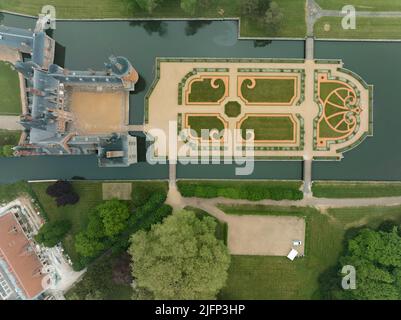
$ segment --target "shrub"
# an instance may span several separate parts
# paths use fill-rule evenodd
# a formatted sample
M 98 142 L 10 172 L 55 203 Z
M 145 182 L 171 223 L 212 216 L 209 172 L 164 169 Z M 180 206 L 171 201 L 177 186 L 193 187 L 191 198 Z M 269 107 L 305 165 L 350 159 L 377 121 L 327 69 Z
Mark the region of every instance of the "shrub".
M 56 198 L 56 203 L 58 207 L 60 206 L 64 206 L 68 204 L 74 205 L 75 204 L 79 202 L 79 196 L 76 192 L 72 192 L 68 194 L 64 194 Z
M 53 247 L 59 243 L 70 229 L 72 224 L 66 220 L 60 220 L 62 221 L 49 222 L 44 224 L 41 228 L 38 233 L 35 237 L 35 240 L 40 243 L 47 247 Z
M 72 192 L 73 190 L 73 188 L 70 182 L 62 180 L 58 180 L 53 184 L 48 187 L 46 191 L 47 194 L 52 197 L 59 197 Z

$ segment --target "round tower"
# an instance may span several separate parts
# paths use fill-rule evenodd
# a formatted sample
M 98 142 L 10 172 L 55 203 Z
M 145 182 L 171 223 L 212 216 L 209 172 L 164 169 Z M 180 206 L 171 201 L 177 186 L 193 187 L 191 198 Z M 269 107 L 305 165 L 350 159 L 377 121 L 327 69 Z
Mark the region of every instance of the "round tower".
M 139 76 L 137 72 L 131 64 L 127 58 L 120 56 L 113 56 L 109 57 L 109 62 L 108 66 L 111 70 L 112 74 L 122 79 L 125 88 L 133 90 L 139 78 Z

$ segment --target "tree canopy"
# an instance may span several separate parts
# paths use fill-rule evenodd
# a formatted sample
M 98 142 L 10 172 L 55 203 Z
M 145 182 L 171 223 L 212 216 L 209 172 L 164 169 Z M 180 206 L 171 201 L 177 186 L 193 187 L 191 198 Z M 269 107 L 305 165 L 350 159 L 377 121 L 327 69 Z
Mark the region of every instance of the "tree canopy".
M 139 231 L 132 236 L 129 251 L 132 257 L 132 270 L 138 292 L 144 292 L 156 299 L 213 299 L 225 283 L 230 262 L 230 257 L 227 249 L 223 242 L 216 239 L 215 235 L 216 223 L 211 217 L 198 218 L 192 211 L 180 211 L 166 218 L 162 224 L 153 225 L 149 232 Z
M 36 236 L 35 235 L 35 240 L 40 243 L 47 247 L 52 247 L 58 244 L 62 240 L 66 233 L 70 230 L 71 226 L 70 222 L 66 220 L 60 220 L 62 221 L 49 222 L 43 225 Z
M 97 207 L 97 210 L 102 220 L 104 228 L 105 236 L 112 237 L 118 234 L 126 228 L 126 223 L 129 216 L 129 211 L 128 206 L 124 203 L 118 200 L 114 199 L 114 200 L 107 201 Z
M 354 266 L 356 271 L 356 290 L 341 290 L 339 294 L 341 298 L 357 299 L 364 300 L 383 299 L 387 300 L 394 299 L 401 299 L 401 238 L 398 232 L 398 228 L 396 227 L 389 232 L 381 231 L 376 231 L 369 229 L 364 229 L 357 234 L 353 239 L 349 240 L 346 254 L 340 258 L 340 266 L 350 265 Z

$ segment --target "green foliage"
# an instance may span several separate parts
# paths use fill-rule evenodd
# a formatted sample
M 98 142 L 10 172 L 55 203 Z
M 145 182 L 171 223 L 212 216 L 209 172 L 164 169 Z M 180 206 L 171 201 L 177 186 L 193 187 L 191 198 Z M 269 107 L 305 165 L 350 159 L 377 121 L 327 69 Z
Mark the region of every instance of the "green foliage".
M 0 149 L 0 156 L 9 157 L 13 156 L 13 154 L 14 150 L 12 148 L 14 147 L 11 145 L 5 145 L 1 147 L 0 146 L 1 151 Z
M 114 200 L 105 201 L 97 206 L 89 215 L 89 221 L 86 230 L 80 232 L 75 239 L 75 250 L 84 257 L 88 258 L 97 256 L 101 251 L 110 246 L 116 236 L 117 236 L 127 229 L 128 223 L 128 219 L 130 215 L 128 207 L 126 204 L 118 200 L 114 199 Z
M 105 249 L 105 245 L 97 238 L 93 238 L 89 237 L 87 233 L 83 232 L 81 232 L 76 235 L 75 240 L 75 246 L 76 252 L 80 254 L 84 257 L 93 257 L 97 255 L 103 250 Z
M 227 249 L 222 242 L 216 239 L 215 235 L 216 223 L 212 218 L 206 217 L 202 219 L 197 218 L 194 212 L 181 211 L 165 219 L 163 223 L 153 226 L 149 232 L 139 231 L 132 236 L 129 252 L 133 258 L 133 275 L 136 279 L 137 286 L 151 293 L 155 299 L 213 299 L 224 285 L 227 277 L 227 272 L 230 262 L 230 257 Z
M 283 22 L 284 16 L 281 9 L 277 3 L 273 1 L 272 3 L 271 1 L 269 8 L 266 12 L 263 21 L 266 26 L 275 32 L 277 32 Z
M 41 228 L 38 233 L 35 237 L 35 240 L 40 243 L 47 247 L 53 247 L 59 243 L 71 228 L 71 223 L 66 220 L 59 220 L 61 221 L 49 222 L 44 224 Z
M 105 234 L 108 237 L 114 237 L 126 228 L 126 224 L 129 214 L 128 206 L 124 203 L 118 200 L 114 199 L 113 200 L 107 201 L 100 205 L 96 208 L 102 220 L 104 228 Z
M 338 298 L 345 299 L 372 300 L 380 299 L 389 300 L 396 300 L 401 299 L 401 285 L 400 281 L 401 265 L 401 238 L 398 232 L 398 228 L 394 227 L 390 232 L 376 231 L 367 228 L 363 229 L 354 237 L 348 241 L 346 252 L 340 259 L 340 268 L 345 265 L 351 265 L 355 267 L 356 271 L 356 289 L 345 292 L 338 288 L 332 289 L 332 296 Z
M 197 0 L 181 0 L 181 4 L 180 4 L 183 11 L 191 15 L 194 15 L 197 7 Z
M 245 199 L 255 201 L 266 199 L 281 200 L 285 199 L 294 200 L 302 199 L 303 195 L 299 189 L 300 187 L 299 183 L 295 182 L 234 182 L 198 181 L 178 181 L 177 185 L 180 192 L 184 197 L 191 197 L 210 198 L 223 197 L 233 199 Z
M 141 9 L 142 9 L 148 12 L 148 13 L 152 13 L 156 7 L 157 7 L 164 1 L 162 0 L 135 0 L 135 1 Z
M 80 281 L 67 293 L 66 298 L 69 300 L 98 300 L 121 299 L 127 299 L 131 298 L 132 290 L 130 283 L 119 283 L 115 277 L 115 273 L 121 260 L 125 261 L 126 254 L 118 255 L 106 254 L 88 267 L 87 271 L 83 279 Z M 129 258 L 126 263 L 129 274 Z M 129 280 L 133 279 L 129 275 Z

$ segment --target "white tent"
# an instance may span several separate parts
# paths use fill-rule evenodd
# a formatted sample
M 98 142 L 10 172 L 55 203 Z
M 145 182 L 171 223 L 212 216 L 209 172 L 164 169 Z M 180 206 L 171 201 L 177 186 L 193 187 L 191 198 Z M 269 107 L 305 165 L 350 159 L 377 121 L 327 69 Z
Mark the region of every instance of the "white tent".
M 291 249 L 291 250 L 287 256 L 287 258 L 291 260 L 292 262 L 298 255 L 298 251 L 294 249 Z

